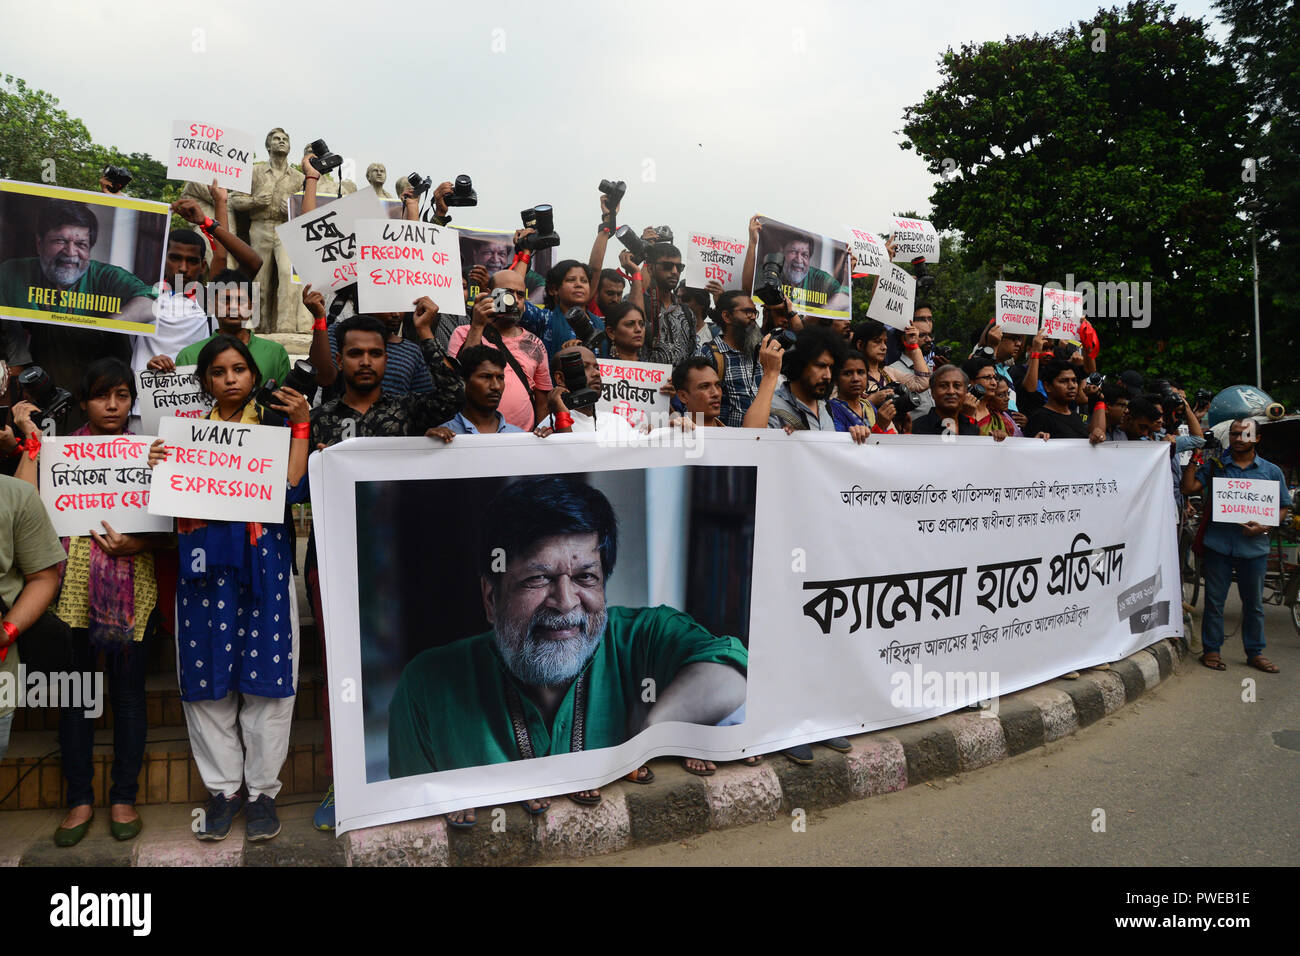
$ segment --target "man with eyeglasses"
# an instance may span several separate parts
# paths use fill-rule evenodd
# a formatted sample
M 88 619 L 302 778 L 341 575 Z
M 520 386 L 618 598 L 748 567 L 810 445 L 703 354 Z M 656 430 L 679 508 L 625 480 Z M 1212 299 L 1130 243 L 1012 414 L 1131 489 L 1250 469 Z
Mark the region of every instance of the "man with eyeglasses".
M 1258 434 L 1255 419 L 1243 418 L 1230 423 L 1228 450 L 1217 457 L 1210 456 L 1199 466 L 1194 458 L 1183 470 L 1182 487 L 1183 495 L 1205 494 L 1204 520 L 1210 521 L 1203 535 L 1205 592 L 1201 663 L 1211 670 L 1226 671 L 1220 652 L 1224 641 L 1223 607 L 1235 571 L 1242 608 L 1242 636 L 1247 665 L 1267 673 L 1279 673 L 1279 668 L 1262 655 L 1265 647 L 1264 629 L 1263 586 L 1269 550 L 1268 526 L 1253 520 L 1242 524 L 1214 520 L 1213 495 L 1223 489 L 1215 489 L 1213 478 L 1277 481 L 1279 524 L 1285 524 L 1292 500 L 1281 468 L 1257 455 Z
M 757 322 L 757 309 L 752 297 L 738 290 L 723 292 L 718 298 L 719 320 L 724 333 L 703 346 L 695 353 L 710 360 L 721 381 L 722 397 L 719 419 L 728 427 L 742 427 L 745 415 L 757 392 L 763 376 L 758 354 L 761 335 Z
M 681 251 L 670 243 L 658 242 L 647 247 L 648 264 L 651 274 L 643 295 L 646 316 L 645 361 L 675 365 L 695 350 L 695 325 L 690 313 L 680 301 L 677 290 L 683 267 Z

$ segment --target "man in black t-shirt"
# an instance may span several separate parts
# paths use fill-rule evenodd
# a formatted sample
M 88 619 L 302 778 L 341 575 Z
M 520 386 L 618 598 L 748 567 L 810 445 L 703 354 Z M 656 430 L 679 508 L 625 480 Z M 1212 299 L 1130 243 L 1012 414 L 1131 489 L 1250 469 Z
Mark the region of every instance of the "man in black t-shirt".
M 966 374 L 958 365 L 946 364 L 932 372 L 930 389 L 934 402 L 934 409 L 912 421 L 912 435 L 938 435 L 951 434 L 979 436 L 980 432 L 970 414 L 975 405 L 975 401 L 968 391 L 969 382 Z
M 1087 424 L 1073 408 L 1080 389 L 1073 365 L 1067 362 L 1051 361 L 1040 375 L 1047 394 L 1046 404 L 1030 415 L 1024 428 L 1024 434 L 1035 437 L 1085 439 L 1095 444 L 1105 440 L 1105 405 L 1099 401 L 1093 408 Z

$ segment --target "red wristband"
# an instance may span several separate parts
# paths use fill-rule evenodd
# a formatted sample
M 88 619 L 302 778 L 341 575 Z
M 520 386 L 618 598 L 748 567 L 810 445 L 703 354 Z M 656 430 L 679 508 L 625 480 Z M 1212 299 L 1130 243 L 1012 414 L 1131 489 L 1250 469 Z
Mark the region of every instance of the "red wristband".
M 629 281 L 643 282 L 642 272 L 638 271 L 631 276 Z
M 326 316 L 319 316 L 321 317 L 314 318 L 312 328 L 313 331 L 327 331 L 327 320 Z
M 571 428 L 573 424 L 573 419 L 570 413 L 566 411 L 562 411 L 554 416 L 555 425 L 557 430 L 565 428 Z
M 41 446 L 40 440 L 36 434 L 29 434 L 24 441 L 19 443 L 19 449 L 27 452 L 31 460 L 35 461 L 39 454 Z
M 920 347 L 918 343 L 911 343 L 909 344 L 905 344 L 904 348 L 908 351 L 915 350 L 919 351 L 921 347 Z
M 10 646 L 17 640 L 19 634 L 17 627 L 11 622 L 7 620 L 3 622 L 3 629 L 8 639 L 5 644 L 0 645 L 0 663 L 4 662 L 7 656 Z
M 512 265 L 522 262 L 527 265 L 531 260 L 531 253 L 524 251 L 516 252 Z
M 1106 411 L 1107 407 L 1104 402 L 1097 402 L 1093 407 L 1093 412 L 1099 411 Z
M 292 439 L 310 439 L 310 422 L 294 423 L 290 426 L 291 436 Z

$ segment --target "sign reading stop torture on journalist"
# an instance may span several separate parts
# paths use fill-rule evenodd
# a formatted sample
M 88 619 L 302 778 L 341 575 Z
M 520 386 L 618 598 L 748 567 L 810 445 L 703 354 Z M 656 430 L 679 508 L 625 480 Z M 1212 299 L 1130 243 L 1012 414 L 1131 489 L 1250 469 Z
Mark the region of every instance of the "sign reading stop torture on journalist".
M 465 309 L 461 280 L 461 258 L 458 232 L 420 221 L 359 220 L 356 225 L 359 257 L 358 288 L 360 309 L 364 312 L 410 311 L 415 300 L 426 295 L 435 302 L 441 313 L 463 314 Z
M 155 467 L 149 510 L 152 514 L 215 520 L 279 523 L 284 516 L 290 436 L 289 428 L 168 417 L 160 420 L 159 434 L 166 444 L 168 457 Z
M 40 492 L 56 534 L 60 536 L 85 536 L 91 531 L 104 533 L 103 521 L 107 521 L 119 534 L 171 531 L 172 518 L 149 513 L 151 471 L 148 466 L 148 451 L 153 438 L 147 436 L 106 436 L 49 437 L 42 443 L 40 459 Z
M 246 132 L 205 123 L 175 120 L 170 144 L 168 178 L 208 185 L 215 179 L 220 187 L 248 192 L 251 182 L 255 139 Z
M 1274 480 L 1213 477 L 1212 482 L 1213 505 L 1212 520 L 1218 522 L 1244 524 L 1253 522 L 1267 526 L 1278 526 L 1280 522 L 1279 507 L 1279 482 Z

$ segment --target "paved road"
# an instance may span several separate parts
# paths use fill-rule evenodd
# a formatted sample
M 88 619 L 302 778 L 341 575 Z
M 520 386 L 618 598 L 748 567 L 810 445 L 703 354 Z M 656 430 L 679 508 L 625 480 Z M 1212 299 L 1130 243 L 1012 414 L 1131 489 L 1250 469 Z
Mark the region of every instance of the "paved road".
M 1225 645 L 1226 672 L 1211 672 L 1188 656 L 1181 673 L 1121 710 L 1071 737 L 979 771 L 808 815 L 806 832 L 794 833 L 789 819 L 707 834 L 682 843 L 629 851 L 583 862 L 600 865 L 1278 865 L 1300 865 L 1300 641 L 1282 609 L 1268 608 L 1267 655 L 1282 669 L 1279 675 L 1264 674 L 1246 667 L 1239 634 Z M 1242 702 L 1243 679 L 1255 678 L 1256 702 Z M 1093 832 L 1094 810 L 1105 810 L 1106 832 Z

